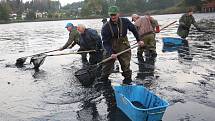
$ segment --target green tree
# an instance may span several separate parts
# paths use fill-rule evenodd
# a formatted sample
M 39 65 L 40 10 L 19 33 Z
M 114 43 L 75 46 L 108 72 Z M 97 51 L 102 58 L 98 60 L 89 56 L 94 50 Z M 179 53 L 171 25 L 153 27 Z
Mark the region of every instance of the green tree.
M 75 2 L 71 4 L 67 4 L 66 6 L 62 7 L 61 12 L 66 13 L 66 16 L 70 18 L 72 15 L 72 17 L 79 16 L 80 16 L 81 12 L 80 14 L 81 10 L 80 12 L 81 7 L 83 10 L 84 2 L 85 1 L 80 1 L 82 2 Z
M 0 20 L 7 22 L 9 21 L 9 17 L 10 7 L 7 3 L 0 3 Z
M 188 5 L 199 5 L 201 2 L 201 0 L 185 0 L 185 4 Z
M 86 6 L 84 6 L 88 9 L 86 10 L 89 10 L 91 15 L 93 14 L 97 15 L 101 15 L 102 11 L 102 6 L 103 8 L 102 3 L 103 5 L 103 0 L 85 0 L 85 2 Z

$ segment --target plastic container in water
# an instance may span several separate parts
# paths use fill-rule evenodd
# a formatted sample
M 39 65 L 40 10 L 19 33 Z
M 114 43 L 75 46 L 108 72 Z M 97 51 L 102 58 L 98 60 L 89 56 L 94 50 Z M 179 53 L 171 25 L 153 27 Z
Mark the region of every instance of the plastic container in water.
M 171 47 L 163 45 L 162 52 L 171 52 L 178 51 L 178 50 L 180 46 L 176 46 L 175 44 L 175 46 L 171 46 Z
M 162 38 L 164 46 L 178 46 L 182 45 L 183 41 L 184 40 L 180 38 L 168 37 L 164 37 Z
M 115 98 L 116 98 L 117 106 L 120 109 L 133 121 L 161 121 L 164 113 L 169 104 L 168 102 L 155 95 L 155 94 L 151 92 L 143 86 L 131 85 L 127 86 L 114 86 Z

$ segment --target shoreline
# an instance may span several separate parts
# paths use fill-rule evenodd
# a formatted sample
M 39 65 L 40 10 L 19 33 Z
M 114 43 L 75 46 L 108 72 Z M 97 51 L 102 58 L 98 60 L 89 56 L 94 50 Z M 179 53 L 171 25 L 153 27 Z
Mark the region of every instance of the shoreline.
M 18 23 L 33 22 L 40 22 L 51 21 L 55 21 L 70 20 L 76 20 L 80 19 L 78 20 L 91 19 L 101 19 L 105 17 L 101 16 L 98 16 L 96 17 L 86 17 L 74 18 L 70 18 L 54 19 L 44 19 L 28 20 L 20 20 L 4 21 L 0 21 L 0 24 L 5 24 Z M 181 13 L 173 13 L 159 14 L 160 13 L 154 14 L 152 13 L 151 15 L 155 16 L 156 15 L 161 15 L 176 14 L 183 14 Z M 133 14 L 134 13 L 130 13 L 124 14 L 122 12 L 121 17 L 127 17 Z M 215 12 L 201 13 L 203 12 L 197 12 L 194 14 L 206 14 L 215 13 Z M 136 13 L 142 16 L 144 15 L 144 13 L 140 14 L 142 13 Z M 109 18 L 108 16 L 105 18 Z

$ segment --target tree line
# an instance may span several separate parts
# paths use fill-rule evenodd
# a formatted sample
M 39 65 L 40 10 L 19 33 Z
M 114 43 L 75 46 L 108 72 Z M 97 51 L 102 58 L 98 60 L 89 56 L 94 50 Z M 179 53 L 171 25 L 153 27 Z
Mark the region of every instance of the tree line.
M 93 17 L 91 18 L 100 17 L 107 17 L 108 15 L 108 7 L 112 5 L 117 5 L 120 9 L 120 10 L 123 14 L 128 15 L 132 13 L 137 13 L 142 14 L 146 12 L 150 12 L 152 13 L 157 11 L 161 11 L 168 8 L 174 7 L 181 8 L 184 12 L 184 8 L 189 7 L 196 7 L 198 11 L 199 10 L 201 9 L 202 1 L 203 0 L 86 0 L 69 4 L 63 7 L 61 7 L 61 5 L 59 1 L 47 0 L 32 0 L 25 3 L 24 4 L 22 0 L 0 0 L 0 22 L 3 21 L 9 21 L 9 14 L 12 13 L 16 13 L 17 15 L 17 19 L 20 19 L 24 11 L 27 14 L 26 17 L 27 20 L 31 20 L 35 19 L 35 12 L 47 12 L 47 17 L 50 18 L 56 18 L 60 16 L 66 18 L 88 18 Z M 214 0 L 204 0 L 209 2 Z M 170 11 L 171 13 L 171 8 Z
M 189 6 L 195 7 L 199 10 L 201 9 L 202 1 L 203 0 L 84 0 L 84 1 L 71 4 L 66 6 L 61 9 L 63 9 L 68 12 L 69 12 L 74 15 L 80 15 L 83 17 L 93 17 L 100 16 L 98 17 L 104 16 L 108 16 L 107 13 L 108 7 L 112 5 L 117 5 L 120 9 L 121 12 L 125 14 L 136 13 L 140 13 L 149 12 L 158 11 L 175 6 L 184 9 L 184 7 L 191 7 Z M 82 9 L 78 12 L 77 6 Z M 209 1 L 211 0 L 207 0 Z
M 59 1 L 45 0 L 32 0 L 24 3 L 22 0 L 1 0 L 0 3 L 0 21 L 9 21 L 10 16 L 8 15 L 12 14 L 16 14 L 18 21 L 22 16 L 24 12 L 26 15 L 25 19 L 27 20 L 31 20 L 35 19 L 36 15 L 34 14 L 37 12 L 47 12 L 48 15 L 47 16 L 51 17 L 55 16 L 51 14 L 53 14 L 60 11 L 60 9 L 61 5 Z

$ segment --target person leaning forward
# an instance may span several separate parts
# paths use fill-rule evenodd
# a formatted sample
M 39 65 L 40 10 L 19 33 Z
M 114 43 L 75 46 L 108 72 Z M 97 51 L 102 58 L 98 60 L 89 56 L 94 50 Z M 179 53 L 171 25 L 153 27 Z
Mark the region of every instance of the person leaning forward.
M 179 26 L 177 32 L 177 33 L 180 37 L 184 39 L 188 36 L 190 27 L 191 27 L 191 24 L 193 24 L 196 28 L 198 31 L 202 31 L 201 30 L 197 24 L 194 17 L 193 16 L 193 9 L 191 8 L 189 8 L 187 12 L 186 14 L 185 12 L 184 16 L 183 14 L 179 20 Z
M 70 49 L 76 45 L 77 43 L 80 47 L 81 46 L 79 42 L 80 35 L 78 31 L 77 32 L 77 27 L 73 25 L 73 24 L 69 22 L 65 27 L 69 32 L 69 36 L 68 40 L 64 45 L 64 46 L 59 49 L 61 51 L 67 48 L 71 48 Z M 87 56 L 83 54 L 82 57 L 82 63 L 85 63 L 85 60 L 87 60 Z
M 58 50 L 63 50 L 67 48 L 71 48 L 77 44 L 80 44 L 78 43 L 79 41 L 80 36 L 79 32 L 78 32 L 76 27 L 71 23 L 66 23 L 68 24 L 64 27 L 69 31 L 69 39 L 68 40 L 63 47 L 62 47 Z
M 139 37 L 140 35 L 140 40 L 143 40 L 144 42 L 144 46 L 142 47 L 138 47 L 137 55 L 138 59 L 142 60 L 143 58 L 143 51 L 145 54 L 146 58 L 155 58 L 157 55 L 156 50 L 156 46 L 155 33 L 159 33 L 160 31 L 159 26 L 156 21 L 156 20 L 151 17 L 148 15 L 147 15 L 143 17 L 138 16 L 140 15 L 134 14 L 132 16 L 132 21 L 136 22 L 134 24 L 136 27 L 138 31 Z
M 113 59 L 109 61 L 104 63 L 102 66 L 102 72 L 101 77 L 99 80 L 100 82 L 108 84 L 109 82 L 108 78 L 112 71 L 114 65 L 115 59 L 118 59 L 120 63 L 123 73 L 122 74 L 124 77 L 123 83 L 126 84 L 130 84 L 132 81 L 132 72 L 130 68 L 131 52 L 131 51 L 126 52 L 118 56 L 116 56 L 116 53 L 118 53 L 126 49 L 130 48 L 130 45 L 127 36 L 127 30 L 130 30 L 134 35 L 139 45 L 143 46 L 143 41 L 140 41 L 139 38 L 138 33 L 135 27 L 127 18 L 123 18 L 119 17 L 119 10 L 117 6 L 111 6 L 110 8 L 109 6 L 108 14 L 110 15 L 110 19 L 102 28 L 101 34 L 102 36 L 103 45 L 105 50 L 104 55 L 104 59 L 110 57 L 110 55 Z
M 96 64 L 101 61 L 103 56 L 102 55 L 102 43 L 101 38 L 98 34 L 96 30 L 90 28 L 86 28 L 85 25 L 81 24 L 80 23 L 77 27 L 77 29 L 80 34 L 80 45 L 81 45 L 79 50 L 82 51 L 94 50 L 97 52 L 90 52 L 89 55 L 90 56 L 89 59 L 89 64 L 92 65 Z M 85 56 L 88 53 L 84 53 Z M 87 61 L 88 63 L 88 60 L 84 60 Z

